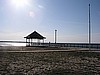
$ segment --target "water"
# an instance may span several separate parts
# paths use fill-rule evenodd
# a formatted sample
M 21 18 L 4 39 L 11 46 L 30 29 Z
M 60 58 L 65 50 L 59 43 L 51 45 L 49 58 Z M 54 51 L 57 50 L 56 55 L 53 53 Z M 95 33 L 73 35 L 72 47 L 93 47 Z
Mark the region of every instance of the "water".
M 41 45 L 45 46 L 56 47 L 54 46 L 59 47 L 70 47 L 83 48 L 89 48 L 89 44 L 87 43 L 55 43 L 57 44 L 53 43 L 41 43 L 36 45 L 40 46 Z M 18 42 L 14 41 L 16 42 L 12 41 L 8 41 L 6 42 L 5 40 L 4 42 L 0 42 L 0 46 L 26 46 L 26 43 L 24 42 Z M 100 43 L 96 44 L 97 43 L 91 43 L 91 48 L 100 49 Z M 32 46 L 35 46 L 36 44 L 37 43 L 32 43 Z
M 0 43 L 0 46 L 26 46 L 26 44 L 24 43 Z

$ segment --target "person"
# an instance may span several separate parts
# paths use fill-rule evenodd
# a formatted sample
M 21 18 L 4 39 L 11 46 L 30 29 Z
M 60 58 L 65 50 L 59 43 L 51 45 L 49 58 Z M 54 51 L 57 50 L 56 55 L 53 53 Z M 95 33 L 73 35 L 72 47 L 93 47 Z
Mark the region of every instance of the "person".
M 49 41 L 49 45 L 50 47 L 50 43 Z

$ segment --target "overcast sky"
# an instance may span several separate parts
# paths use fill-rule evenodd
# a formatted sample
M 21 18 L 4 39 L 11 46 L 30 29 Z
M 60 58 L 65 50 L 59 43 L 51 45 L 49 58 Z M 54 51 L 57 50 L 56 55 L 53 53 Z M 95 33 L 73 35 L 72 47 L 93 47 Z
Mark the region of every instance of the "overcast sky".
M 100 0 L 0 0 L 0 40 L 20 40 L 24 41 L 26 39 L 22 38 L 34 31 L 40 32 L 39 33 L 46 37 L 46 42 L 54 42 L 54 31 L 56 28 L 57 32 L 57 42 L 88 42 L 88 14 L 89 2 L 91 5 L 91 20 L 92 38 L 92 42 L 99 43 L 100 43 Z

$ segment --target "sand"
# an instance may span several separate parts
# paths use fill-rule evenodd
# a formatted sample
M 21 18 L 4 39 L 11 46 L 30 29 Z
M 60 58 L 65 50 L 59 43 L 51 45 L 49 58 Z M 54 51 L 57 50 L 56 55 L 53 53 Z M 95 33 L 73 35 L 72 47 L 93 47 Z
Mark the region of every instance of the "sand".
M 100 53 L 88 52 L 81 52 L 69 51 L 71 52 L 63 51 L 64 52 L 58 51 L 52 51 L 50 52 L 0 52 L 0 74 L 3 75 L 100 75 Z

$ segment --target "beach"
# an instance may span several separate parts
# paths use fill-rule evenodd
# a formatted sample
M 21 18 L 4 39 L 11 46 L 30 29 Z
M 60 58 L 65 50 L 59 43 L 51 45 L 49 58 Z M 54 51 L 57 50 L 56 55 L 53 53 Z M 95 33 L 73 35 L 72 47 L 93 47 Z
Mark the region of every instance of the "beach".
M 3 75 L 99 75 L 100 73 L 100 53 L 96 52 L 89 52 L 73 51 L 48 51 L 44 52 L 0 52 L 0 74 Z

